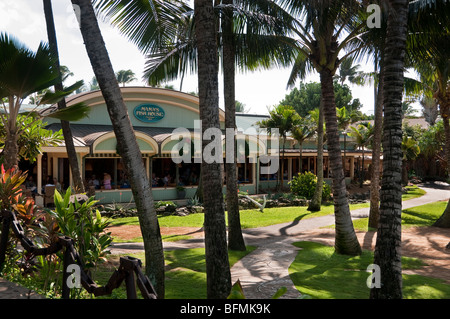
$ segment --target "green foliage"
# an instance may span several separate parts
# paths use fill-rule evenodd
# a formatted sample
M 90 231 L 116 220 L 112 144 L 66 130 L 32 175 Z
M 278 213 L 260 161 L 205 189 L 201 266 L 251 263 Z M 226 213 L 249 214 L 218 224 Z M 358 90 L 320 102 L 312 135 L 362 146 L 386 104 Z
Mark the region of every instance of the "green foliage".
M 17 123 L 20 133 L 17 143 L 19 147 L 19 157 L 27 160 L 31 162 L 35 161 L 37 157 L 41 152 L 42 147 L 49 146 L 57 146 L 63 139 L 62 131 L 53 132 L 53 131 L 45 129 L 45 123 L 43 123 L 41 119 L 37 119 L 33 117 L 19 114 L 17 118 Z M 6 132 L 3 122 L 0 120 L 0 148 L 3 148 L 5 144 Z
M 316 188 L 317 182 L 317 176 L 310 172 L 305 172 L 304 174 L 300 173 L 292 179 L 289 183 L 291 192 L 297 195 L 305 197 L 307 199 L 311 199 L 313 196 Z M 329 185 L 324 182 L 323 187 L 322 198 L 325 200 L 329 199 L 331 194 L 331 189 Z
M 317 82 L 313 82 L 305 83 L 301 82 L 299 89 L 295 88 L 288 94 L 285 97 L 280 103 L 282 105 L 292 105 L 300 116 L 304 117 L 308 116 L 309 112 L 314 109 L 319 108 L 320 104 L 321 90 L 321 84 Z M 336 103 L 336 107 L 341 108 L 345 106 L 350 113 L 354 112 L 360 114 L 359 110 L 362 106 L 358 98 L 354 100 L 349 86 L 345 84 L 341 84 L 336 81 L 334 83 L 334 88 Z
M 71 200 L 71 191 L 69 187 L 64 196 L 64 198 L 56 189 L 54 195 L 55 209 L 52 213 L 56 220 L 59 228 L 59 233 L 72 238 L 75 243 L 75 248 L 79 253 L 85 268 L 86 269 L 95 267 L 106 260 L 106 256 L 110 253 L 107 249 L 112 242 L 112 238 L 109 233 L 105 233 L 105 229 L 110 225 L 106 218 L 102 217 L 99 211 L 92 207 L 98 202 L 92 197 L 83 203 L 79 203 L 75 200 Z
M 176 204 L 172 201 L 157 201 L 156 203 L 155 201 L 154 207 L 155 205 L 155 209 L 165 206 L 170 206 L 174 208 L 177 208 L 178 207 L 177 204 Z
M 22 195 L 22 191 L 20 187 L 26 180 L 27 175 L 18 170 L 10 169 L 5 171 L 2 164 L 1 170 L 0 183 L 0 208 L 7 210 L 14 210 L 15 205 L 19 204 L 20 199 Z

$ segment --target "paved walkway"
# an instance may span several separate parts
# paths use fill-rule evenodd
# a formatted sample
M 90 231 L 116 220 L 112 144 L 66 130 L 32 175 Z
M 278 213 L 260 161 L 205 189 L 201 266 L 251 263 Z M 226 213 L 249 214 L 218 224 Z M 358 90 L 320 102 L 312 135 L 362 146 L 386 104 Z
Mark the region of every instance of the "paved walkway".
M 37 294 L 31 290 L 13 283 L 0 278 L 0 299 L 44 299 L 44 297 Z
M 296 220 L 292 222 L 253 229 L 243 229 L 244 238 L 247 245 L 258 246 L 255 250 L 240 260 L 231 268 L 232 282 L 240 280 L 245 294 L 248 299 L 268 299 L 282 286 L 287 288 L 287 293 L 281 297 L 288 299 L 301 297 L 289 276 L 288 269 L 297 254 L 298 249 L 291 244 L 299 240 L 298 236 L 307 231 L 334 224 L 334 215 L 313 218 Z M 450 186 L 444 182 L 418 185 L 428 193 L 423 196 L 403 202 L 403 209 L 414 207 L 450 198 Z M 28 290 L 28 289 L 0 280 L 0 298 L 40 298 Z M 173 242 L 163 242 L 165 250 L 202 247 L 205 245 L 202 237 L 188 240 Z M 112 246 L 112 253 L 127 253 L 131 251 L 144 249 L 142 243 L 117 243 Z M 363 208 L 351 211 L 352 218 L 363 218 L 368 216 L 369 208 Z

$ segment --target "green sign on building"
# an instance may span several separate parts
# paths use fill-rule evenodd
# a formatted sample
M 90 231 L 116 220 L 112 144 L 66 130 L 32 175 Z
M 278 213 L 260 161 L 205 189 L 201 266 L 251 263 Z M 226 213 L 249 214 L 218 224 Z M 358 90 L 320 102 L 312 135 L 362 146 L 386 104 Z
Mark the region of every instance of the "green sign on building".
M 165 111 L 159 106 L 154 104 L 142 104 L 135 107 L 134 112 L 135 117 L 142 122 L 151 123 L 157 122 L 163 119 L 165 115 Z

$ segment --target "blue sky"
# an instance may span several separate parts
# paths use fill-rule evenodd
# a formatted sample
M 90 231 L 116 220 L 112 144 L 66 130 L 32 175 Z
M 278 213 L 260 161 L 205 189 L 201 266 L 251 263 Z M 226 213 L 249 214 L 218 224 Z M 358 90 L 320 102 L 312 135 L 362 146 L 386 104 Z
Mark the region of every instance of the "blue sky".
M 273 69 L 266 71 L 248 72 L 244 74 L 237 74 L 236 85 L 236 99 L 245 104 L 250 113 L 257 114 L 268 114 L 268 108 L 280 102 L 289 91 L 286 87 L 290 69 Z M 61 64 L 68 66 L 75 76 L 68 79 L 68 84 L 82 79 L 88 82 L 92 79 L 93 74 L 70 1 L 53 1 L 53 9 L 55 20 Z M 5 31 L 14 36 L 35 51 L 40 41 L 47 41 L 47 37 L 43 9 L 42 0 L 1 0 L 0 5 L 0 33 Z M 145 65 L 145 58 L 134 45 L 106 22 L 100 21 L 101 30 L 115 71 L 123 69 L 132 69 L 138 79 L 133 85 L 143 85 L 142 75 Z M 359 98 L 363 106 L 362 111 L 368 114 L 373 114 L 373 86 L 360 87 L 351 86 L 354 98 Z M 183 85 L 183 91 L 197 91 L 197 76 L 186 76 Z M 304 82 L 318 81 L 318 74 L 311 74 Z M 363 64 L 362 69 L 366 71 L 372 71 L 372 66 Z M 176 81 L 171 83 L 175 89 L 179 89 L 180 83 Z M 223 87 L 221 83 L 219 90 Z

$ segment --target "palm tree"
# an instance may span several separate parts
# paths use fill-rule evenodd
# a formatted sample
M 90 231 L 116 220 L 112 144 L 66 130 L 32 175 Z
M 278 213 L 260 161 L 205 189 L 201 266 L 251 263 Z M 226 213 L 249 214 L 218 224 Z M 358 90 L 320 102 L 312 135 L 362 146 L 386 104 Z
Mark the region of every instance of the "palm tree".
M 145 255 L 146 273 L 154 285 L 159 298 L 164 298 L 164 256 L 160 230 L 156 213 L 149 181 L 143 164 L 142 157 L 127 110 L 122 97 L 119 85 L 116 79 L 98 24 L 92 4 L 90 0 L 72 0 L 72 4 L 78 7 L 80 28 L 84 42 L 96 79 L 97 79 L 107 106 L 112 125 L 116 136 L 118 151 L 122 158 L 126 172 L 130 180 L 131 188 L 138 213 L 139 222 L 144 244 Z
M 278 172 L 277 181 L 277 189 L 280 190 L 282 189 L 284 182 L 284 165 L 285 149 L 287 137 L 287 134 L 292 131 L 294 123 L 297 121 L 298 115 L 292 106 L 279 105 L 272 109 L 269 113 L 269 118 L 257 122 L 256 125 L 262 128 L 266 128 L 269 134 L 272 135 L 276 133 L 281 139 L 282 149 L 281 172 Z
M 360 68 L 360 65 L 358 64 L 355 65 L 353 59 L 349 57 L 348 57 L 343 60 L 342 61 L 338 69 L 339 73 L 339 74 L 335 76 L 338 78 L 342 85 L 347 79 L 350 83 L 354 84 L 361 85 L 364 83 L 364 78 L 362 72 L 357 70 Z
M 233 9 L 226 8 L 222 15 L 221 23 L 222 27 L 223 55 L 223 70 L 224 92 L 225 116 L 225 127 L 234 129 L 236 126 L 235 112 L 236 114 L 235 85 L 235 49 L 234 38 Z M 236 151 L 233 155 L 233 163 L 225 162 L 226 180 L 226 193 L 228 220 L 229 231 L 228 232 L 228 247 L 232 250 L 236 250 L 245 251 L 246 249 L 241 227 L 239 209 L 237 179 L 237 171 L 236 162 L 237 164 Z M 223 5 L 228 6 L 233 4 L 233 0 L 222 0 Z M 236 146 L 234 133 L 232 139 L 232 144 Z
M 403 79 L 404 60 L 406 48 L 408 9 L 408 0 L 390 0 L 384 55 L 383 96 L 384 113 L 383 134 L 383 173 L 381 185 L 381 193 L 380 214 L 374 258 L 374 264 L 378 265 L 381 275 L 381 285 L 372 287 L 370 297 L 377 299 L 387 298 L 392 299 L 402 298 L 401 251 L 401 213 L 402 205 L 401 174 L 402 153 L 401 149 L 402 135 L 402 127 L 401 108 L 403 89 Z
M 310 118 L 303 118 L 299 116 L 298 115 L 298 119 L 294 124 L 291 133 L 292 137 L 298 142 L 300 155 L 299 156 L 299 173 L 303 173 L 302 155 L 303 151 L 303 144 L 305 140 L 313 136 L 315 132 L 314 127 L 313 129 L 313 124 Z
M 9 36 L 5 33 L 0 33 L 0 94 L 5 112 L 0 115 L 0 117 L 6 130 L 6 136 L 5 143 L 2 154 L 5 170 L 18 165 L 18 145 L 17 143 L 19 136 L 26 127 L 17 125 L 17 119 L 20 113 L 22 102 L 30 95 L 34 93 L 49 88 L 58 82 L 58 69 L 54 67 L 56 59 L 47 44 L 41 42 L 36 52 L 29 49 L 17 40 Z M 75 121 L 85 117 L 89 109 L 84 104 L 78 104 L 64 110 L 55 111 L 48 110 L 45 116 Z M 39 102 L 42 104 L 51 104 L 56 103 L 82 85 L 82 81 L 77 83 L 68 88 L 63 88 L 63 91 L 50 92 L 46 92 Z M 34 112 L 28 113 L 28 117 L 34 114 L 37 118 L 42 117 L 42 113 Z M 6 98 L 6 105 L 3 99 Z M 34 123 L 30 121 L 30 126 Z
M 369 144 L 372 140 L 373 136 L 373 126 L 368 122 L 360 124 L 356 127 L 350 127 L 351 131 L 349 135 L 355 138 L 355 146 L 361 148 L 362 152 L 362 163 L 360 169 L 360 187 L 363 188 L 364 176 L 364 171 L 365 153 L 365 149 Z
M 450 61 L 448 57 L 448 49 L 443 43 L 449 43 L 449 26 L 450 4 L 446 1 L 434 0 L 436 1 L 428 1 L 429 5 L 422 1 L 415 1 L 410 7 L 410 13 L 411 17 L 409 25 L 411 32 L 408 43 L 407 57 L 409 61 L 409 65 L 413 66 L 420 74 L 424 95 L 434 99 L 439 108 L 439 112 L 443 121 L 445 134 L 445 155 L 448 166 L 450 162 L 450 87 L 449 83 L 450 75 Z M 450 227 L 450 199 L 447 206 L 441 217 L 434 224 L 434 226 L 447 228 Z M 447 169 L 450 175 L 450 168 Z
M 365 22 L 358 20 L 359 16 L 363 11 L 362 4 L 357 1 L 348 1 L 344 0 L 336 1 L 327 0 L 319 1 L 299 1 L 287 0 L 280 2 L 289 14 L 293 21 L 291 30 L 299 40 L 297 47 L 298 53 L 296 60 L 292 69 L 289 84 L 293 84 L 298 77 L 302 77 L 308 72 L 314 69 L 319 73 L 322 91 L 322 99 L 326 129 L 328 151 L 332 176 L 332 185 L 336 222 L 336 233 L 335 248 L 338 253 L 353 255 L 358 255 L 362 252 L 351 221 L 344 175 L 337 122 L 333 78 L 341 62 L 359 51 L 366 45 L 357 38 L 366 26 Z M 352 49 L 339 59 L 339 55 L 352 44 Z M 346 35 L 342 34 L 347 31 Z
M 308 206 L 308 211 L 320 211 L 321 209 L 323 188 L 323 182 L 324 178 L 323 173 L 323 156 L 324 134 L 324 124 L 323 105 L 321 101 L 319 107 L 319 108 L 310 112 L 311 117 L 313 118 L 316 124 L 317 138 L 317 182 L 315 191 L 313 196 Z
M 407 169 L 408 161 L 412 161 L 412 160 L 416 159 L 420 152 L 420 148 L 418 144 L 418 141 L 406 135 L 404 135 L 402 141 L 402 150 L 403 154 L 402 163 L 402 183 L 403 185 L 407 185 L 408 181 L 408 171 Z
M 205 214 L 204 222 L 205 236 L 205 250 L 207 277 L 207 298 L 226 298 L 231 291 L 231 277 L 229 265 L 225 228 L 224 206 L 222 200 L 216 200 L 218 194 L 222 194 L 222 176 L 220 163 L 207 163 L 203 161 L 201 165 Z M 200 118 L 202 122 L 202 133 L 209 128 L 220 128 L 219 115 L 218 80 L 218 65 L 214 10 L 212 1 L 206 0 L 195 0 L 194 5 L 196 20 L 195 28 L 196 36 L 196 46 L 198 50 L 198 78 Z M 202 138 L 202 150 L 210 143 Z
M 419 102 L 422 107 L 422 114 L 425 119 L 430 125 L 430 126 L 434 126 L 436 123 L 437 118 L 439 114 L 438 106 L 436 101 L 435 99 L 428 96 L 424 95 L 420 101 L 419 99 Z
M 129 70 L 120 70 L 116 73 L 116 77 L 119 83 L 121 83 L 124 88 L 125 84 L 129 83 L 135 80 L 136 80 L 135 74 L 132 70 L 128 69 Z
M 55 62 L 55 69 L 60 70 L 58 80 L 54 85 L 55 91 L 63 91 L 63 81 L 69 76 L 73 75 L 68 68 L 59 64 L 59 58 L 56 33 L 53 16 L 51 0 L 43 0 L 43 3 L 49 43 L 52 54 L 56 57 Z M 82 175 L 79 165 L 72 134 L 69 122 L 62 120 L 61 123 L 65 144 L 68 156 L 69 166 L 70 164 L 75 189 L 80 193 L 84 193 L 85 191 Z M 66 109 L 66 104 L 65 99 L 63 99 L 58 102 L 58 109 Z
M 344 154 L 343 158 L 344 162 L 344 169 L 345 171 L 346 159 L 347 137 L 348 132 L 347 131 L 349 125 L 357 121 L 359 117 L 357 116 L 355 112 L 350 113 L 345 106 L 344 106 L 340 108 L 336 108 L 337 113 L 338 127 L 344 136 Z

